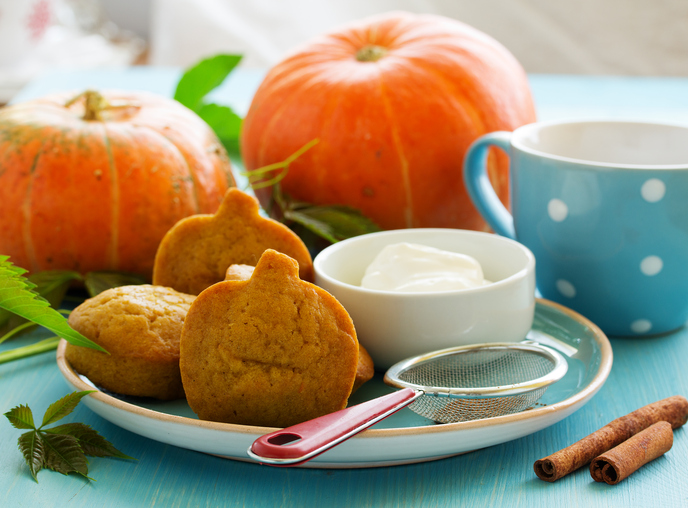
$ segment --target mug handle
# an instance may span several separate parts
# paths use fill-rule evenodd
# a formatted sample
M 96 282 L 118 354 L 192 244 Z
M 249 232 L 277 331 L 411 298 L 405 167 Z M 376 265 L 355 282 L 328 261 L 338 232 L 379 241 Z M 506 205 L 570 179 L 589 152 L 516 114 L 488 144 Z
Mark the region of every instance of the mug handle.
M 494 190 L 487 174 L 487 157 L 489 148 L 493 145 L 502 149 L 510 155 L 511 137 L 512 133 L 505 131 L 496 131 L 482 136 L 472 143 L 465 155 L 464 164 L 464 183 L 470 197 L 477 210 L 493 230 L 500 235 L 510 238 L 515 240 L 515 230 L 513 217 L 502 203 Z

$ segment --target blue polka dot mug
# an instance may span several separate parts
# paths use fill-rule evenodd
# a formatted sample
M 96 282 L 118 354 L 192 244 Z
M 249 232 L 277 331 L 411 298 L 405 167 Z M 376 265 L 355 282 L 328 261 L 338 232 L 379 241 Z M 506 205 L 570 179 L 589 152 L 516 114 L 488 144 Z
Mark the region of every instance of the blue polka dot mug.
M 537 287 L 543 297 L 561 303 L 585 315 L 610 335 L 623 336 L 659 334 L 679 328 L 688 321 L 688 127 L 640 122 L 608 121 L 577 121 L 528 124 L 512 132 L 494 132 L 481 137 L 471 145 L 464 161 L 464 179 L 469 194 L 477 209 L 496 233 L 518 240 L 535 254 Z M 487 177 L 488 153 L 491 146 L 503 149 L 510 157 L 512 214 L 502 205 Z

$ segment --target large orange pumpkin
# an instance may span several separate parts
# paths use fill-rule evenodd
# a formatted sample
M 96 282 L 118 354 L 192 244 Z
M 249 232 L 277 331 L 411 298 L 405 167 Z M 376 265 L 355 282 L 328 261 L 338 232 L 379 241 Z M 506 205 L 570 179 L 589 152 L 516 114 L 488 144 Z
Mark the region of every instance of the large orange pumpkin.
M 227 155 L 212 131 L 196 114 L 171 99 L 141 92 L 108 91 L 101 94 L 89 92 L 74 99 L 75 93 L 53 95 L 0 109 L 0 254 L 8 255 L 14 263 L 29 270 L 66 269 L 82 272 L 97 270 L 120 270 L 151 276 L 156 249 L 167 230 L 183 217 L 199 213 L 215 213 L 228 187 L 235 186 Z
M 292 164 L 281 188 L 297 200 L 320 204 L 345 204 L 358 208 L 385 229 L 412 227 L 446 227 L 486 230 L 485 224 L 473 207 L 462 182 L 462 162 L 466 149 L 478 136 L 496 130 L 510 130 L 535 120 L 535 111 L 525 72 L 510 52 L 488 35 L 457 21 L 438 16 L 395 12 L 367 19 L 311 41 L 269 71 L 255 95 L 242 128 L 242 155 L 248 170 L 281 161 L 315 138 L 320 142 Z M 499 197 L 508 203 L 508 162 L 504 153 L 491 154 L 488 171 Z M 270 197 L 270 189 L 256 192 L 265 207 Z

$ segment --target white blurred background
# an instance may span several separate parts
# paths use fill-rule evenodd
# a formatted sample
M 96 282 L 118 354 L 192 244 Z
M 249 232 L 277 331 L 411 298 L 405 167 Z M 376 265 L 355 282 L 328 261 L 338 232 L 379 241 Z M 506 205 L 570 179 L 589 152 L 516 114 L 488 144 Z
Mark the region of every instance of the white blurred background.
M 660 76 L 688 76 L 688 0 L 0 0 L 0 101 L 7 100 L 26 83 L 42 73 L 54 70 L 115 67 L 143 64 L 186 67 L 203 58 L 220 52 L 244 54 L 242 67 L 267 68 L 278 62 L 290 49 L 316 35 L 352 20 L 391 10 L 441 14 L 463 21 L 489 34 L 506 46 L 530 73 Z
M 657 75 L 688 76 L 688 0 L 281 0 L 152 0 L 148 37 L 151 44 L 151 64 L 189 64 L 201 55 L 221 51 L 234 51 L 246 54 L 245 65 L 268 66 L 278 62 L 285 51 L 302 41 L 347 21 L 390 10 L 405 10 L 413 12 L 442 14 L 465 22 L 489 34 L 511 50 L 528 72 L 544 73 Z M 135 1 L 107 0 L 122 5 Z

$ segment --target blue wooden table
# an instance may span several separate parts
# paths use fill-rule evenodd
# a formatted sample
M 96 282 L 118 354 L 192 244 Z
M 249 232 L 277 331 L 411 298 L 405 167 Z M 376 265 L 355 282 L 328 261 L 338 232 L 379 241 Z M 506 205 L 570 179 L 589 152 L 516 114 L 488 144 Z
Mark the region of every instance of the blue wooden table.
M 616 486 L 595 483 L 585 468 L 551 485 L 535 478 L 533 462 L 598 429 L 610 421 L 648 403 L 676 394 L 688 395 L 688 328 L 653 339 L 611 339 L 615 362 L 606 384 L 585 407 L 553 426 L 520 439 L 456 457 L 419 464 L 371 469 L 336 470 L 282 469 L 231 461 L 167 445 L 132 434 L 97 416 L 82 404 L 66 420 L 88 423 L 137 461 L 94 458 L 89 467 L 93 482 L 75 475 L 65 476 L 49 471 L 40 472 L 37 484 L 30 475 L 17 448 L 18 431 L 3 417 L 0 423 L 0 507 L 259 506 L 412 506 L 601 507 L 688 506 L 688 429 L 677 430 L 673 449 Z M 688 79 L 547 76 L 534 75 L 530 77 L 540 119 L 611 117 L 669 121 L 688 124 Z M 0 411 L 4 413 L 18 404 L 29 404 L 38 419 L 49 404 L 69 391 L 57 368 L 54 353 L 45 354 L 0 366 Z M 179 72 L 174 69 L 135 68 L 130 70 L 56 74 L 30 84 L 15 101 L 60 89 L 82 89 L 89 86 L 144 89 L 171 96 Z M 246 72 L 232 78 L 216 92 L 216 100 L 232 105 L 243 114 L 262 74 Z M 37 331 L 32 336 L 0 345 L 0 351 L 26 344 L 41 334 Z

